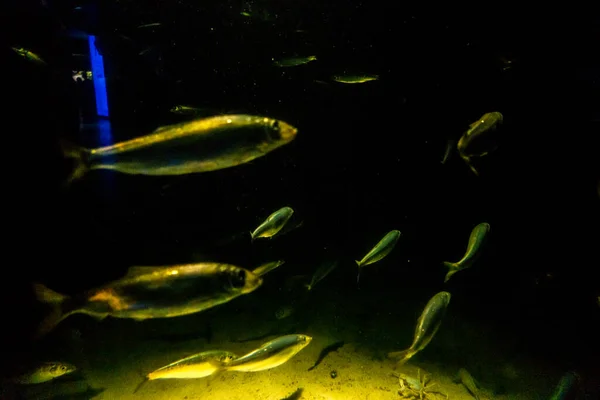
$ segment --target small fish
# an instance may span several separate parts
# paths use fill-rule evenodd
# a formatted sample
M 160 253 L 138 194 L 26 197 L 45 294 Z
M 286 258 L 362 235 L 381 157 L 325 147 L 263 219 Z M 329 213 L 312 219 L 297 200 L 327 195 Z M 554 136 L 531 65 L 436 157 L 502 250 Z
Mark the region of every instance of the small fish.
M 490 230 L 490 225 L 487 223 L 480 223 L 471 232 L 466 252 L 462 259 L 457 262 L 444 262 L 443 265 L 449 269 L 448 273 L 446 274 L 444 282 L 448 282 L 452 275 L 473 265 L 481 254 L 483 245 Z
M 300 400 L 304 389 L 300 387 L 293 392 L 280 400 Z
M 37 64 L 42 65 L 46 65 L 46 62 L 38 55 L 28 50 L 23 48 L 20 48 L 10 47 L 21 56 L 30 61 Z
M 578 374 L 572 371 L 570 371 L 563 375 L 549 400 L 574 400 L 579 398 L 577 395 L 580 378 Z
M 392 230 L 385 235 L 360 261 L 355 261 L 359 267 L 359 271 L 357 277 L 357 282 L 358 282 L 360 275 L 361 270 L 363 267 L 376 262 L 382 259 L 386 256 L 392 251 L 396 244 L 401 234 L 399 230 Z
M 137 28 L 144 28 L 157 27 L 162 25 L 162 23 L 158 22 L 154 22 L 156 23 L 150 23 L 138 26 Z
M 312 337 L 301 334 L 293 334 L 277 338 L 264 344 L 257 349 L 241 357 L 237 358 L 225 366 L 224 369 L 230 371 L 253 372 L 261 371 L 277 367 L 286 362 L 308 345 L 311 341 Z
M 407 350 L 389 353 L 387 357 L 397 360 L 399 365 L 403 364 L 428 345 L 438 330 L 442 321 L 451 298 L 451 294 L 447 292 L 442 291 L 433 296 L 428 302 L 418 320 L 416 327 L 412 344 Z
M 317 269 L 313 275 L 310 283 L 305 285 L 308 291 L 312 290 L 314 286 L 328 275 L 338 266 L 339 262 L 337 261 L 322 263 L 320 267 Z
M 268 216 L 266 220 L 257 227 L 251 234 L 251 239 L 254 240 L 257 238 L 270 238 L 274 236 L 281 230 L 291 217 L 294 212 L 292 208 L 288 207 L 284 207 L 274 212 Z
M 138 174 L 154 176 L 180 175 L 213 171 L 236 166 L 252 161 L 292 141 L 296 137 L 297 129 L 287 123 L 266 117 L 245 115 L 219 115 L 162 127 L 151 134 L 111 145 L 94 149 L 85 149 L 62 141 L 62 149 L 65 157 L 75 159 L 76 167 L 67 182 L 80 178 L 88 171 L 94 169 L 107 169 L 129 174 Z
M 477 400 L 481 400 L 482 396 L 481 396 L 479 388 L 474 379 L 468 371 L 462 368 L 458 372 L 456 380 L 464 385 L 471 395 Z
M 331 344 L 322 349 L 322 350 L 319 355 L 319 356 L 315 362 L 307 371 L 310 371 L 317 367 L 323 360 L 326 356 L 332 352 L 336 351 L 342 347 L 344 346 L 345 342 L 343 341 L 338 341 L 336 342 Z
M 281 306 L 275 313 L 275 315 L 276 319 L 280 320 L 288 317 L 292 315 L 295 311 L 293 307 L 291 306 Z
M 46 382 L 67 374 L 69 374 L 77 370 L 76 366 L 63 362 L 44 362 L 12 379 L 14 383 L 26 385 L 29 384 L 36 384 Z
M 224 366 L 238 357 L 235 354 L 227 351 L 219 350 L 211 350 L 189 356 L 160 368 L 148 374 L 142 382 L 134 389 L 134 394 L 149 381 L 160 379 L 195 379 L 209 376 L 218 371 Z
M 314 56 L 309 56 L 305 57 L 294 57 L 286 58 L 279 60 L 274 60 L 274 65 L 280 67 L 291 67 L 303 65 L 308 63 L 312 61 L 316 61 L 318 57 Z
M 332 78 L 334 81 L 347 84 L 352 84 L 365 83 L 371 81 L 375 81 L 379 79 L 379 76 L 370 74 L 362 75 L 351 75 L 342 74 L 340 75 L 334 75 Z
M 495 131 L 503 121 L 503 115 L 499 112 L 492 112 L 485 114 L 478 120 L 470 124 L 470 128 L 459 140 L 457 146 L 458 151 L 461 157 L 475 174 L 479 175 L 478 171 L 474 167 L 471 159 L 474 157 L 482 157 L 495 150 L 497 146 L 491 142 L 491 132 Z
M 455 145 L 456 145 L 456 141 L 454 140 L 448 140 L 447 143 L 446 147 L 445 152 L 441 161 L 442 164 L 445 164 L 449 159 L 452 153 L 452 151 Z
M 280 260 L 276 261 L 268 262 L 266 263 L 261 265 L 252 271 L 256 276 L 260 277 L 284 264 L 286 262 L 283 260 Z
M 198 115 L 219 114 L 214 110 L 207 108 L 195 107 L 187 105 L 177 105 L 172 107 L 169 111 L 172 113 L 180 115 L 193 115 L 200 116 Z
M 252 292 L 262 284 L 262 279 L 245 269 L 231 265 L 215 263 L 199 263 L 164 267 L 131 267 L 123 278 L 73 297 L 66 296 L 55 292 L 40 284 L 34 284 L 34 290 L 38 300 L 51 306 L 53 310 L 40 325 L 37 338 L 47 333 L 68 316 L 79 313 L 87 314 L 101 320 L 107 316 L 139 320 L 175 317 L 197 313 L 227 302 L 241 295 Z

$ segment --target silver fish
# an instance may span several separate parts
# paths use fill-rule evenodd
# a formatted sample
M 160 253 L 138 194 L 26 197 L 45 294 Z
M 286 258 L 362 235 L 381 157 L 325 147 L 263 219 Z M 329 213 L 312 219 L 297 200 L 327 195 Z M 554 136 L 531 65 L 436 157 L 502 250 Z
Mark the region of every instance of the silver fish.
M 270 238 L 276 235 L 285 225 L 294 213 L 293 209 L 289 207 L 284 207 L 274 212 L 268 216 L 266 220 L 257 227 L 251 234 L 252 240 L 259 238 Z
M 314 56 L 309 56 L 305 57 L 294 57 L 286 58 L 279 60 L 275 60 L 274 63 L 277 67 L 291 67 L 303 65 L 308 63 L 312 61 L 316 61 L 318 57 Z
M 481 254 L 484 243 L 490 230 L 490 225 L 487 223 L 481 223 L 474 227 L 470 235 L 470 236 L 466 252 L 462 259 L 456 262 L 443 262 L 444 267 L 449 268 L 444 281 L 447 282 L 451 277 L 451 276 L 460 271 L 471 267 L 477 260 Z
M 314 286 L 328 275 L 338 266 L 339 262 L 337 261 L 322 263 L 320 267 L 317 269 L 313 275 L 310 283 L 305 285 L 308 291 L 312 290 Z
M 447 292 L 442 291 L 433 296 L 428 302 L 418 320 L 416 327 L 412 344 L 407 350 L 389 353 L 387 357 L 397 360 L 400 365 L 405 363 L 417 353 L 425 348 L 433 338 L 440 326 L 451 298 L 451 294 Z
M 283 260 L 277 260 L 279 261 L 274 261 L 263 264 L 258 267 L 252 271 L 255 275 L 260 277 L 284 264 L 286 262 Z
M 399 230 L 392 230 L 385 235 L 360 261 L 355 261 L 359 267 L 359 271 L 357 277 L 357 282 L 358 282 L 360 275 L 361 268 L 365 266 L 376 262 L 382 259 L 386 256 L 392 251 L 396 244 L 401 234 Z
M 476 121 L 470 124 L 470 129 L 458 140 L 457 148 L 460 155 L 474 173 L 479 175 L 471 160 L 474 157 L 482 157 L 495 150 L 497 147 L 491 139 L 490 133 L 496 130 L 503 121 L 503 115 L 499 112 L 493 112 L 485 114 Z
M 212 171 L 233 167 L 249 162 L 270 152 L 294 140 L 297 132 L 296 128 L 282 121 L 260 116 L 242 115 L 218 115 L 159 128 L 151 134 L 111 145 L 94 149 L 87 149 L 62 141 L 62 150 L 65 157 L 74 159 L 75 167 L 68 182 L 81 177 L 88 171 L 94 169 L 106 169 L 128 174 L 138 174 L 154 176 L 179 175 Z
M 125 318 L 139 320 L 174 317 L 200 312 L 232 300 L 238 296 L 252 292 L 261 285 L 262 279 L 249 271 L 232 265 L 215 263 L 200 263 L 163 267 L 131 267 L 125 277 L 79 295 L 71 297 L 57 293 L 40 284 L 34 284 L 34 291 L 39 300 L 52 306 L 52 311 L 39 327 L 38 337 L 48 332 L 70 315 L 80 313 L 87 314 L 99 319 L 109 316 L 116 318 Z
M 142 382 L 138 385 L 134 391 L 136 393 L 144 385 L 149 381 L 160 379 L 195 379 L 209 376 L 220 370 L 223 366 L 235 359 L 237 355 L 228 351 L 220 350 L 211 350 L 189 356 L 160 368 L 148 374 Z
M 264 344 L 257 349 L 247 354 L 236 359 L 224 366 L 224 369 L 232 371 L 255 372 L 274 368 L 281 365 L 286 362 L 308 345 L 311 341 L 312 337 L 300 334 L 293 334 L 280 337 Z
M 67 374 L 69 374 L 77 370 L 76 366 L 63 362 L 58 362 L 44 362 L 13 378 L 12 381 L 18 384 L 36 384 L 46 382 Z

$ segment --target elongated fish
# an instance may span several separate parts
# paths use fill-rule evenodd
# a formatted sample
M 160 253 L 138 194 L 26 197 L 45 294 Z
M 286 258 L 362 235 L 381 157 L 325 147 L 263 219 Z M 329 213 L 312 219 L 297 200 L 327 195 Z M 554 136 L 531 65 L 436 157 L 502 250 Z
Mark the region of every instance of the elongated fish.
M 285 261 L 283 260 L 280 260 L 276 261 L 268 262 L 266 263 L 261 265 L 252 271 L 255 275 L 260 277 L 261 276 L 277 268 L 285 263 Z
M 52 306 L 52 311 L 40 325 L 38 337 L 50 331 L 60 322 L 72 314 L 81 313 L 102 319 L 108 316 L 141 320 L 153 318 L 164 318 L 181 316 L 199 312 L 227 302 L 241 295 L 252 292 L 261 285 L 262 279 L 249 271 L 232 265 L 215 263 L 200 263 L 165 267 L 131 267 L 125 277 L 79 295 L 71 297 L 57 293 L 40 284 L 34 284 L 34 290 L 39 300 Z
M 81 177 L 90 169 L 107 169 L 129 174 L 137 174 L 158 176 L 171 175 L 179 175 L 212 171 L 237 166 L 260 157 L 293 140 L 297 132 L 296 128 L 282 121 L 261 116 L 243 115 L 218 115 L 159 128 L 151 134 L 108 146 L 94 149 L 85 149 L 63 141 L 62 148 L 65 157 L 74 159 L 76 165 L 68 182 Z
M 375 81 L 379 79 L 379 75 L 369 74 L 360 75 L 344 74 L 334 75 L 331 79 L 337 82 L 347 84 L 354 84 L 365 83 L 371 81 Z
M 310 283 L 305 285 L 308 291 L 312 290 L 316 284 L 326 277 L 328 275 L 338 266 L 339 262 L 336 260 L 334 261 L 324 262 L 315 272 L 312 277 Z
M 12 51 L 13 50 L 21 56 L 30 61 L 36 64 L 41 65 L 46 65 L 46 63 L 40 56 L 33 52 L 29 50 L 22 48 L 20 48 L 12 47 Z
M 257 349 L 232 361 L 223 367 L 224 369 L 230 371 L 255 372 L 274 368 L 281 365 L 286 362 L 308 345 L 311 341 L 312 337 L 301 334 L 293 334 L 280 337 L 273 340 L 262 345 Z
M 280 60 L 274 60 L 274 65 L 278 67 L 291 67 L 303 65 L 308 63 L 312 61 L 316 61 L 317 57 L 313 55 L 313 56 L 300 57 L 296 57 L 284 58 Z
M 274 212 L 268 216 L 266 220 L 257 227 L 251 234 L 252 240 L 259 238 L 270 238 L 276 235 L 285 225 L 294 213 L 293 209 L 289 207 L 284 207 Z
M 418 320 L 416 327 L 412 344 L 407 350 L 389 353 L 387 357 L 397 360 L 399 365 L 403 364 L 428 345 L 438 330 L 440 326 L 451 298 L 451 294 L 447 292 L 442 291 L 433 296 L 428 302 Z
M 580 378 L 578 374 L 572 371 L 570 371 L 561 377 L 561 379 L 555 388 L 553 393 L 550 398 L 550 400 L 574 400 L 578 398 L 579 390 L 579 384 Z
M 386 256 L 392 251 L 396 244 L 400 236 L 400 231 L 396 230 L 392 230 L 385 235 L 360 261 L 356 261 L 359 268 L 359 271 L 357 277 L 357 282 L 358 282 L 360 275 L 361 268 L 365 266 L 376 262 L 382 259 Z
M 57 361 L 59 362 L 45 362 L 38 364 L 24 372 L 11 379 L 12 382 L 25 385 L 43 383 L 73 372 L 77 370 L 75 366 L 68 363 Z
M 476 400 L 481 400 L 482 396 L 480 392 L 479 388 L 475 380 L 471 375 L 466 369 L 461 368 L 458 372 L 456 380 L 462 384 Z
M 443 265 L 449 269 L 445 277 L 444 282 L 446 282 L 456 273 L 472 266 L 481 254 L 483 245 L 491 226 L 487 223 L 481 223 L 475 226 L 470 235 L 466 253 L 460 261 L 454 262 L 443 262 Z
M 465 132 L 458 142 L 457 147 L 459 153 L 461 157 L 475 174 L 479 175 L 478 171 L 474 167 L 471 160 L 474 157 L 482 157 L 495 150 L 497 147 L 492 141 L 490 133 L 496 130 L 503 121 L 503 115 L 497 111 L 485 114 L 476 121 L 470 124 L 470 129 Z
M 189 356 L 160 368 L 148 374 L 142 382 L 134 389 L 134 394 L 144 385 L 149 381 L 160 379 L 195 379 L 209 376 L 221 369 L 225 365 L 238 357 L 233 353 L 222 350 L 211 350 Z

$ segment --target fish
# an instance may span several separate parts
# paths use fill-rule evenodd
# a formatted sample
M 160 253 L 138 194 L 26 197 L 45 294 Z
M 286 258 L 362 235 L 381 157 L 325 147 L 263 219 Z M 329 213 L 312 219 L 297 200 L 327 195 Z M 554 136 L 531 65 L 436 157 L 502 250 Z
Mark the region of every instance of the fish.
M 338 75 L 333 75 L 332 80 L 336 82 L 348 84 L 352 84 L 365 83 L 371 81 L 375 81 L 379 79 L 378 75 L 369 74 L 361 75 L 342 74 Z
M 294 308 L 290 306 L 281 306 L 275 313 L 275 315 L 276 319 L 280 320 L 286 318 L 294 313 Z
M 127 174 L 155 176 L 169 176 L 214 171 L 237 166 L 254 160 L 290 142 L 296 137 L 297 129 L 286 122 L 262 116 L 242 115 L 231 114 L 197 119 L 173 125 L 160 127 L 150 134 L 107 146 L 91 149 L 87 149 L 62 140 L 61 146 L 64 157 L 74 160 L 75 166 L 67 182 L 69 183 L 84 176 L 89 170 L 102 169 L 112 170 Z
M 427 346 L 438 330 L 445 314 L 451 298 L 451 293 L 443 291 L 433 296 L 428 302 L 418 320 L 414 334 L 413 342 L 409 348 L 403 351 L 387 353 L 389 358 L 397 360 L 399 366 L 405 363 L 416 354 Z
M 471 375 L 466 369 L 460 368 L 457 375 L 456 381 L 460 382 L 469 392 L 476 400 L 481 400 L 482 396 L 478 387 L 474 379 Z
M 137 386 L 133 393 L 137 392 L 149 381 L 160 379 L 195 379 L 209 376 L 222 369 L 222 367 L 238 357 L 237 355 L 231 352 L 222 350 L 211 350 L 189 356 L 160 368 L 146 375 L 145 379 Z
M 357 283 L 360 276 L 360 272 L 363 267 L 374 263 L 381 260 L 391 252 L 395 246 L 401 234 L 399 230 L 392 230 L 385 235 L 360 261 L 357 260 L 355 261 L 358 266 L 359 270 L 357 277 Z
M 298 387 L 295 391 L 285 397 L 279 400 L 300 400 L 304 389 L 302 387 Z
M 277 367 L 285 363 L 308 345 L 312 341 L 312 337 L 302 334 L 293 334 L 279 337 L 262 345 L 257 349 L 252 351 L 245 355 L 235 359 L 226 365 L 224 369 L 228 371 L 255 372 L 266 370 Z
M 576 372 L 570 371 L 562 376 L 553 393 L 550 398 L 550 400 L 574 400 L 579 398 L 577 393 L 579 388 L 580 377 Z
M 491 112 L 485 114 L 476 121 L 471 124 L 469 128 L 461 137 L 458 142 L 457 147 L 459 153 L 461 157 L 466 163 L 475 175 L 479 175 L 479 173 L 472 163 L 472 157 L 482 157 L 497 149 L 497 146 L 492 142 L 490 133 L 495 131 L 503 122 L 503 115 L 499 112 Z
M 285 225 L 294 213 L 293 209 L 289 207 L 284 207 L 274 212 L 268 216 L 266 220 L 258 226 L 255 230 L 250 233 L 252 241 L 258 238 L 270 238 L 276 235 Z
M 310 283 L 305 285 L 308 291 L 312 290 L 314 286 L 328 275 L 338 266 L 339 262 L 337 261 L 323 263 L 315 272 L 313 275 Z
M 150 23 L 138 26 L 137 28 L 139 29 L 144 28 L 157 27 L 162 25 L 162 23 L 158 22 L 153 22 L 155 23 Z
M 447 143 L 446 147 L 445 152 L 441 161 L 442 164 L 445 164 L 449 159 L 452 154 L 452 150 L 456 144 L 456 141 L 454 140 L 448 140 Z
M 41 65 L 47 65 L 47 64 L 42 57 L 31 51 L 23 48 L 11 47 L 11 49 L 15 51 L 18 54 L 28 60 L 36 64 Z
M 71 297 L 56 292 L 39 283 L 33 283 L 34 292 L 38 300 L 51 306 L 53 310 L 41 323 L 36 336 L 38 338 L 46 334 L 67 317 L 79 313 L 86 314 L 101 320 L 107 317 L 132 319 L 140 321 L 147 319 L 176 317 L 200 312 L 232 300 L 238 296 L 254 292 L 262 283 L 262 279 L 246 269 L 231 265 L 216 263 L 200 263 L 158 267 L 131 267 L 124 277 L 78 295 Z
M 261 265 L 252 271 L 255 275 L 260 277 L 284 264 L 286 262 L 283 260 L 277 260 L 279 261 L 274 261 L 265 263 Z
M 443 282 L 447 282 L 456 273 L 460 271 L 471 267 L 477 260 L 482 253 L 482 249 L 490 229 L 490 225 L 487 223 L 481 223 L 474 227 L 470 235 L 466 253 L 460 261 L 454 262 L 443 262 L 443 266 L 449 269 Z
M 278 67 L 291 67 L 303 65 L 308 63 L 312 61 L 316 61 L 317 57 L 313 55 L 309 56 L 303 57 L 294 57 L 286 58 L 279 60 L 274 60 L 274 65 Z
M 78 369 L 73 365 L 65 362 L 57 361 L 52 362 L 45 362 L 41 363 L 21 374 L 11 379 L 13 383 L 25 385 L 44 383 L 65 375 L 70 374 Z
M 343 341 L 338 341 L 336 342 L 331 344 L 322 349 L 319 355 L 319 356 L 315 362 L 307 371 L 310 371 L 316 368 L 329 353 L 336 351 L 339 349 L 344 346 L 345 342 Z

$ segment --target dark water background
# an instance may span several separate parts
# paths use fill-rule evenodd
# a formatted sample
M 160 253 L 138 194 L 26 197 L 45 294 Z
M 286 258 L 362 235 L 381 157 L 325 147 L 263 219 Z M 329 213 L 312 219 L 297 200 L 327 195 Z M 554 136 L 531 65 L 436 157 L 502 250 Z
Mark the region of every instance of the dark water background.
M 27 349 L 26 333 L 36 324 L 28 282 L 37 280 L 60 292 L 75 293 L 121 276 L 128 266 L 188 262 L 196 258 L 219 260 L 250 268 L 264 261 L 286 259 L 290 275 L 309 272 L 325 257 L 341 258 L 341 266 L 351 272 L 324 282 L 351 306 L 356 290 L 353 260 L 359 258 L 389 230 L 398 228 L 403 234 L 393 254 L 362 277 L 361 296 L 398 293 L 398 303 L 381 305 L 388 308 L 411 307 L 417 311 L 432 294 L 443 289 L 453 293 L 452 309 L 465 318 L 487 324 L 519 343 L 517 350 L 560 367 L 597 371 L 600 332 L 598 234 L 600 202 L 596 188 L 600 173 L 598 151 L 600 68 L 598 19 L 589 14 L 545 9 L 534 13 L 494 6 L 463 9 L 415 6 L 381 2 L 302 1 L 254 2 L 279 17 L 269 22 L 240 17 L 241 2 L 86 1 L 77 12 L 75 2 L 11 2 L 3 14 L 4 126 L 3 144 L 4 254 L 1 271 L 4 349 Z M 87 124 L 94 125 L 92 91 L 76 87 L 70 73 L 77 62 L 69 54 L 86 50 L 87 42 L 64 35 L 73 28 L 96 35 L 105 60 L 113 141 L 126 139 L 183 119 L 168 113 L 173 104 L 189 104 L 269 115 L 299 127 L 295 142 L 261 159 L 238 168 L 180 178 L 137 177 L 94 171 L 66 191 L 59 187 L 70 166 L 62 161 L 56 142 L 60 136 L 89 147 L 100 144 L 94 129 L 79 131 L 78 110 L 81 106 Z M 446 166 L 440 163 L 448 139 L 458 139 L 472 121 L 489 111 L 501 111 L 505 117 L 499 149 L 481 164 L 481 177 L 475 177 L 455 153 Z M 472 227 L 485 220 L 492 226 L 488 247 L 476 268 L 454 276 L 446 286 L 441 262 L 461 258 Z M 289 204 L 303 227 L 275 240 L 251 245 L 246 234 L 272 211 Z M 380 75 L 380 80 L 362 85 L 320 84 L 333 74 L 350 68 Z M 319 61 L 284 71 L 271 66 L 271 57 L 315 54 Z M 41 72 L 9 49 L 17 44 L 39 53 L 51 66 Z M 136 26 L 161 21 L 161 27 L 143 30 Z M 512 60 L 509 69 L 501 58 Z

